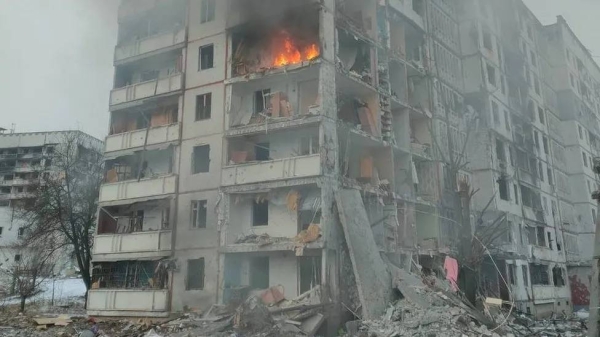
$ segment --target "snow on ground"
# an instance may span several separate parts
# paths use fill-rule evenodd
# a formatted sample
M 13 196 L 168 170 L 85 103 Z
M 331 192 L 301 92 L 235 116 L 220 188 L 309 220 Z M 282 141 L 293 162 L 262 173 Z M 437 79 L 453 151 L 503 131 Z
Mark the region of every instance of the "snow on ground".
M 33 297 L 26 300 L 29 302 L 43 302 L 52 300 L 53 286 L 54 288 L 54 299 L 55 303 L 66 303 L 76 301 L 82 301 L 86 291 L 85 285 L 81 278 L 64 278 L 62 279 L 50 279 L 44 280 L 40 286 L 40 290 L 43 290 Z M 0 301 L 0 304 L 17 304 L 21 302 L 18 296 L 12 296 Z

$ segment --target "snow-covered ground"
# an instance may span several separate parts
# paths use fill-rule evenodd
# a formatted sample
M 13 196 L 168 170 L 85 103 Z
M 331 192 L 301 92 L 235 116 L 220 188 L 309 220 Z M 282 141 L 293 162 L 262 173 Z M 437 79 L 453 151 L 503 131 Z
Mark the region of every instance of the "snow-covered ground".
M 55 304 L 68 303 L 72 302 L 83 301 L 86 289 L 83 281 L 79 278 L 64 278 L 60 279 L 46 279 L 40 286 L 41 292 L 27 300 L 29 302 L 48 302 L 52 300 L 53 289 L 54 287 L 54 300 Z M 21 302 L 18 296 L 13 296 L 4 299 L 0 299 L 0 304 L 17 304 Z

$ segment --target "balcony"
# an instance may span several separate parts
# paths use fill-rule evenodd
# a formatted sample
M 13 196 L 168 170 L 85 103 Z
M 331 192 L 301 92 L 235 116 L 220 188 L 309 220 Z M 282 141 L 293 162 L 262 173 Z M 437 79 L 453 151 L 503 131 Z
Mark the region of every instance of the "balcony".
M 417 26 L 423 30 L 425 30 L 425 22 L 423 16 L 417 12 L 413 5 L 412 0 L 390 0 L 389 4 L 392 8 L 401 13 L 407 18 L 411 21 Z
M 312 155 L 289 158 L 251 163 L 224 167 L 222 177 L 222 186 L 230 186 L 255 183 L 267 181 L 282 180 L 286 179 L 303 178 L 314 176 L 319 176 L 321 173 L 320 160 L 320 154 Z
M 138 232 L 123 234 L 99 234 L 94 237 L 94 245 L 93 247 L 94 261 L 117 261 L 121 260 L 154 257 L 169 256 L 171 252 L 171 242 L 172 234 L 171 230 L 154 231 Z
M 110 104 L 111 106 L 157 96 L 175 92 L 182 90 L 182 81 L 183 77 L 182 73 L 177 73 L 164 77 L 153 80 L 142 82 L 112 90 L 110 94 Z
M 107 136 L 105 142 L 105 153 L 141 147 L 145 145 L 152 145 L 164 143 L 175 142 L 179 140 L 180 136 L 180 126 L 178 122 L 174 124 L 164 125 L 150 128 L 149 130 L 143 129 Z M 147 141 L 145 141 L 146 137 L 147 133 Z
M 87 314 L 95 316 L 126 316 L 149 317 L 161 317 L 168 316 L 169 312 L 169 301 L 170 295 L 168 290 L 155 290 L 151 289 L 147 290 L 137 289 L 92 289 L 88 292 L 87 309 Z
M 150 178 L 146 178 L 139 180 L 130 180 L 119 182 L 103 184 L 101 187 L 99 200 L 101 203 L 116 202 L 132 199 L 146 198 L 149 199 L 158 199 L 166 196 L 170 194 L 174 194 L 176 190 L 177 180 L 177 175 L 166 175 Z
M 120 63 L 122 61 L 142 55 L 160 50 L 175 46 L 185 42 L 185 29 L 179 29 L 181 30 L 168 32 L 146 37 L 129 43 L 117 46 L 115 49 L 114 59 L 115 63 Z

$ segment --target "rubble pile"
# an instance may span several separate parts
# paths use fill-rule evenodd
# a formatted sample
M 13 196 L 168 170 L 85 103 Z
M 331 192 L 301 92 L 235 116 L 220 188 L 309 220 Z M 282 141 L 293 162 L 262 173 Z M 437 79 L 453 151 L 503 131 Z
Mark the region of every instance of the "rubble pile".
M 447 336 L 514 336 L 567 336 L 574 337 L 587 335 L 587 329 L 583 320 L 576 317 L 554 317 L 543 320 L 535 320 L 523 314 L 519 314 L 510 309 L 510 305 L 490 305 L 488 301 L 479 304 L 477 309 L 451 290 L 448 283 L 444 280 L 427 278 L 421 279 L 398 268 L 395 272 L 394 284 L 403 297 L 389 306 L 384 315 L 378 319 L 350 321 L 346 323 L 346 336 L 351 337 L 358 336 L 363 337 L 432 336 L 442 337 Z

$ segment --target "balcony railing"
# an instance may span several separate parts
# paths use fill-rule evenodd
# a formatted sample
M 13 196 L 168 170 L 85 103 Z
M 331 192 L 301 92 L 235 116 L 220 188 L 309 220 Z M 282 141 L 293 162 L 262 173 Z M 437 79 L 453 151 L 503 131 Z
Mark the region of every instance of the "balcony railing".
M 91 289 L 88 293 L 87 309 L 89 315 L 106 316 L 121 316 L 125 315 L 134 316 L 158 317 L 168 315 L 170 294 L 168 290 L 157 290 L 151 289 L 147 290 L 139 289 Z
M 101 187 L 99 201 L 102 202 L 111 202 L 130 199 L 158 197 L 164 196 L 175 193 L 177 182 L 177 175 L 167 175 L 137 180 L 131 180 L 119 182 L 103 184 Z
M 148 133 L 146 129 L 141 129 L 123 133 L 107 136 L 105 142 L 105 153 L 116 151 L 130 149 L 144 146 L 144 144 L 148 145 L 152 145 L 171 142 L 180 140 L 180 128 L 178 123 L 166 125 L 149 128 Z M 147 133 L 147 141 L 145 141 L 146 137 Z
M 181 73 L 176 73 L 166 77 L 160 78 L 154 80 L 138 83 L 120 88 L 113 89 L 110 94 L 110 104 L 113 105 L 120 104 L 164 94 L 181 90 L 182 88 L 182 79 L 183 77 Z
M 147 257 L 166 256 L 170 255 L 172 234 L 171 230 L 158 230 L 156 231 L 150 231 L 120 234 L 99 234 L 94 237 L 94 241 L 93 252 L 95 260 L 120 260 L 137 257 Z
M 115 48 L 115 52 L 114 59 L 116 62 L 166 48 L 185 42 L 185 29 L 181 29 L 176 31 L 165 32 L 120 45 Z
M 296 157 L 274 160 L 228 166 L 223 169 L 222 180 L 222 186 L 228 186 L 255 183 L 267 181 L 280 180 L 294 178 L 304 178 L 313 176 L 317 176 L 321 174 L 320 155 L 312 155 Z

